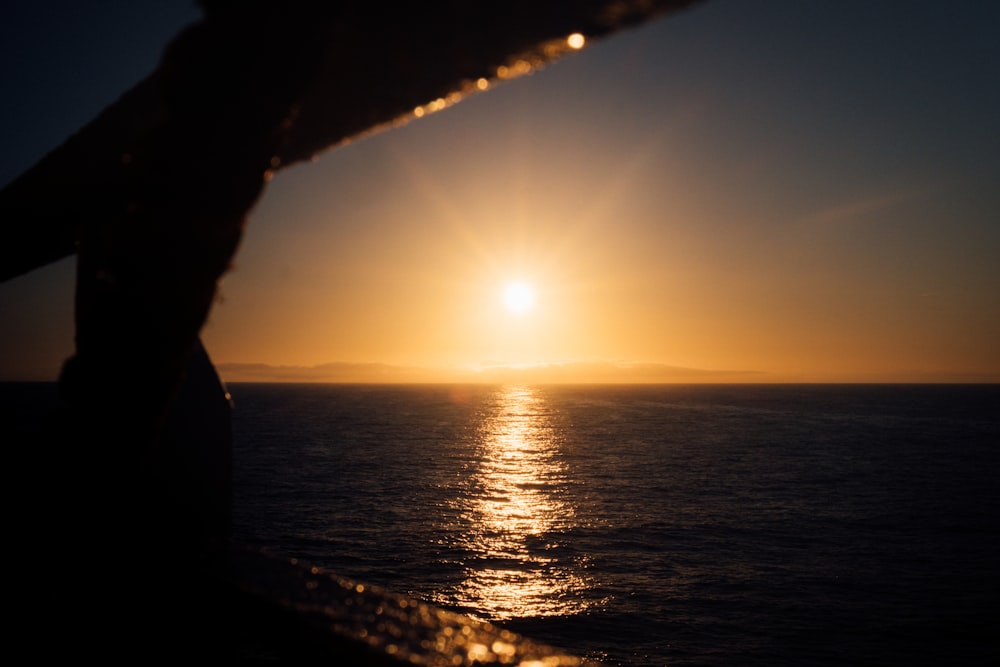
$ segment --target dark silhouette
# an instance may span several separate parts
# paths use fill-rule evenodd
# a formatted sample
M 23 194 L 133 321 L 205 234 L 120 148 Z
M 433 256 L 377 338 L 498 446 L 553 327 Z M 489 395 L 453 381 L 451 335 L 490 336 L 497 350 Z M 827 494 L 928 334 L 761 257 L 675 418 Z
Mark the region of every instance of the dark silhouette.
M 540 65 L 559 55 L 552 45 L 578 30 L 593 39 L 692 3 L 688 1 L 613 0 L 399 3 L 278 2 L 203 0 L 204 19 L 174 39 L 156 71 L 0 193 L 0 277 L 5 280 L 76 253 L 75 352 L 58 380 L 63 405 L 29 442 L 17 444 L 14 470 L 23 473 L 28 505 L 7 503 L 17 520 L 13 542 L 29 557 L 12 565 L 16 645 L 39 656 L 145 662 L 152 658 L 308 662 L 362 656 L 367 663 L 449 664 L 454 655 L 486 664 L 560 653 L 473 621 L 370 588 L 359 587 L 232 544 L 230 531 L 231 453 L 228 397 L 197 337 L 269 173 L 405 116 L 418 106 L 463 90 L 519 60 Z M 566 655 L 557 664 L 578 664 Z

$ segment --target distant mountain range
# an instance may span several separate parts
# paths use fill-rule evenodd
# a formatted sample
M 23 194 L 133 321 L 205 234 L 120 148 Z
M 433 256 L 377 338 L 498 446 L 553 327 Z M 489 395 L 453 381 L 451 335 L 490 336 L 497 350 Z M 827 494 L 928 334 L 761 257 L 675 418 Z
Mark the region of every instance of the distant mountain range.
M 476 368 L 430 368 L 373 363 L 350 363 L 336 362 L 312 366 L 278 366 L 254 363 L 222 363 L 216 365 L 220 376 L 227 382 L 417 383 L 449 382 L 500 383 L 645 383 L 698 382 L 768 382 L 767 374 L 754 371 L 720 371 L 679 367 L 653 363 L 594 362 L 553 363 L 516 366 L 498 363 L 485 363 Z

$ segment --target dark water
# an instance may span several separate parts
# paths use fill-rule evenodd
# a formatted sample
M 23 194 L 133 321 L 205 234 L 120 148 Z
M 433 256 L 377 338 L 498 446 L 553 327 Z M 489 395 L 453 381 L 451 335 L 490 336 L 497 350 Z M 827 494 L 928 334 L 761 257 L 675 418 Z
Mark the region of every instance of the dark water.
M 236 533 L 242 540 L 500 624 L 534 638 L 610 664 L 643 667 L 670 665 L 1000 665 L 1000 385 L 509 387 L 270 385 L 231 385 L 234 400 Z M 55 384 L 0 384 L 0 416 L 8 434 L 34 428 L 55 401 Z
M 473 615 L 612 665 L 993 665 L 1000 655 L 1000 386 L 644 386 L 562 387 L 263 385 L 232 385 L 235 404 L 237 536 L 333 570 Z

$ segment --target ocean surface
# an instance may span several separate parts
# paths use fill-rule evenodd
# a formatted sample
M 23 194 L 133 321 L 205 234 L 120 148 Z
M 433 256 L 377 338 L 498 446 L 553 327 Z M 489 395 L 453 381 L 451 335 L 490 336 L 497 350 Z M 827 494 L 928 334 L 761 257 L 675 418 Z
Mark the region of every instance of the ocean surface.
M 607 665 L 625 667 L 706 666 L 1000 665 L 1000 385 L 424 386 L 233 384 L 235 534 L 240 540 L 500 625 Z M 44 415 L 54 384 L 0 385 L 1 417 L 14 432 Z
M 1000 385 L 461 386 L 283 385 L 232 384 L 234 404 L 236 533 L 243 541 L 483 619 L 609 665 L 641 667 L 712 665 L 996 665 L 1000 656 Z

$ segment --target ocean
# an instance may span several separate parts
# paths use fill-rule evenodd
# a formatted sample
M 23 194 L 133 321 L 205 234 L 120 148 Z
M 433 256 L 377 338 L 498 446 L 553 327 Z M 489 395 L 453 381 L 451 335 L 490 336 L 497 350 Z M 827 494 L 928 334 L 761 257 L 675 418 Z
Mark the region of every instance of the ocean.
M 233 384 L 235 536 L 245 542 L 485 620 L 608 665 L 634 667 L 691 666 L 996 665 L 1000 656 L 1000 385 L 711 385 L 571 386 Z
M 573 386 L 233 384 L 234 533 L 240 541 L 484 620 L 612 667 L 922 665 L 1000 665 L 1000 385 L 709 385 Z M 54 383 L 0 384 L 0 414 L 9 433 L 31 429 L 52 405 Z

